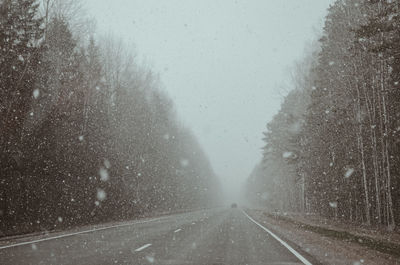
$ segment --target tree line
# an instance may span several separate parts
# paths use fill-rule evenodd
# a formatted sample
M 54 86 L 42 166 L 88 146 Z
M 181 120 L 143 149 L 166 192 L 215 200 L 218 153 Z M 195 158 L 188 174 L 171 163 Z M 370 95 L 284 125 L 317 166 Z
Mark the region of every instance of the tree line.
M 293 77 L 294 89 L 285 97 L 280 110 L 268 124 L 264 140 L 266 144 L 264 148 L 263 159 L 256 167 L 248 180 L 246 190 L 249 199 L 264 206 L 285 211 L 301 211 L 370 226 L 384 226 L 391 230 L 400 222 L 400 40 L 400 1 L 369 0 L 338 0 L 329 7 L 324 26 L 322 36 L 317 44 L 313 46 L 306 59 L 296 65 Z
M 121 42 L 111 37 L 97 37 L 86 17 L 79 13 L 82 4 L 76 0 L 44 0 L 40 3 L 35 0 L 2 0 L 0 4 L 0 216 L 0 229 L 2 235 L 43 230 L 59 229 L 79 225 L 131 218 L 155 212 L 174 211 L 210 206 L 217 200 L 219 185 L 207 158 L 191 132 L 177 118 L 172 102 L 162 90 L 162 86 L 157 74 L 137 63 L 136 57 Z

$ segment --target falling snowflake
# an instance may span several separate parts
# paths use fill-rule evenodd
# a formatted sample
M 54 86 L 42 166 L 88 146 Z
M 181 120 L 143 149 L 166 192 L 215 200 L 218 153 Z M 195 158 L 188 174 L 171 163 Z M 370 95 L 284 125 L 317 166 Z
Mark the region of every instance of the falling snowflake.
M 39 97 L 40 93 L 39 89 L 35 89 L 33 92 L 33 97 L 36 99 Z
M 97 199 L 100 201 L 104 201 L 106 198 L 106 192 L 102 189 L 97 189 Z
M 345 175 L 344 173 L 345 178 L 349 178 L 354 172 L 354 169 L 352 168 L 348 168 L 345 173 Z
M 84 136 L 82 135 L 81 135 L 78 137 L 79 141 L 83 141 L 84 140 Z
M 284 152 L 282 156 L 284 158 L 289 158 L 293 156 L 293 153 L 291 152 Z
M 329 202 L 329 206 L 333 208 L 337 208 L 337 202 Z
M 106 169 L 102 167 L 102 169 L 101 167 L 99 171 L 100 179 L 100 180 L 104 182 L 109 180 L 109 175 L 107 169 Z
M 155 261 L 155 260 L 154 256 L 147 255 L 146 257 L 145 257 L 148 262 L 150 263 L 154 263 Z
M 58 223 L 59 221 L 60 223 L 64 220 L 63 219 L 62 217 L 58 217 L 57 221 L 58 219 Z

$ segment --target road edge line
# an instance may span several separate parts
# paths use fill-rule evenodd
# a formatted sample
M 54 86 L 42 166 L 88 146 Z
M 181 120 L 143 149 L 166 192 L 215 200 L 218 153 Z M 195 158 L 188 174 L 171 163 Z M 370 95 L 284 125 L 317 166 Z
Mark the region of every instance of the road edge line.
M 281 239 L 271 231 L 267 228 L 262 225 L 256 221 L 251 217 L 243 210 L 241 210 L 244 215 L 250 220 L 261 228 L 269 234 L 280 243 L 285 247 L 305 265 L 312 265 L 312 263 L 310 262 L 304 257 L 294 249 L 291 246 Z

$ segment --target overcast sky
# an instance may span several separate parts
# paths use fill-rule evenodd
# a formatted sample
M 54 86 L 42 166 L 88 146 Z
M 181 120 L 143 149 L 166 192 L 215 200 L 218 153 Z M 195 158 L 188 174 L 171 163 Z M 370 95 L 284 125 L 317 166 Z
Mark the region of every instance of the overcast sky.
M 215 171 L 227 190 L 237 192 L 239 186 L 248 176 L 254 166 L 261 159 L 262 133 L 266 128 L 266 124 L 279 109 L 282 98 L 280 91 L 281 84 L 288 83 L 288 69 L 294 61 L 302 57 L 307 43 L 314 39 L 322 27 L 327 8 L 334 0 L 112 0 L 86 0 L 88 13 L 96 18 L 99 32 L 113 32 L 129 43 L 134 43 L 138 54 L 160 75 L 165 88 L 174 101 L 180 118 L 190 127 L 198 138 L 210 160 Z

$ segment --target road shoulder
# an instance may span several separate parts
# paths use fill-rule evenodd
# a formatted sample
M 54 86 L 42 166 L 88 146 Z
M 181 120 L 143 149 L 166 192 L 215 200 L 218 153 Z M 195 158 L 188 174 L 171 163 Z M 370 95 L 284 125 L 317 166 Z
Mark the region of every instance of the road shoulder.
M 316 259 L 319 263 L 326 264 L 351 264 L 355 265 L 368 264 L 380 264 L 378 265 L 400 264 L 399 258 L 398 257 L 380 252 L 347 240 L 342 240 L 324 235 L 303 227 L 299 224 L 286 219 L 274 218 L 266 212 L 262 210 L 247 209 L 246 212 L 258 222 L 265 226 L 279 236 L 284 238 L 288 243 L 296 246 Z

